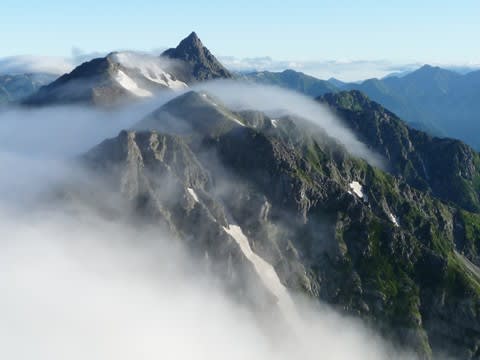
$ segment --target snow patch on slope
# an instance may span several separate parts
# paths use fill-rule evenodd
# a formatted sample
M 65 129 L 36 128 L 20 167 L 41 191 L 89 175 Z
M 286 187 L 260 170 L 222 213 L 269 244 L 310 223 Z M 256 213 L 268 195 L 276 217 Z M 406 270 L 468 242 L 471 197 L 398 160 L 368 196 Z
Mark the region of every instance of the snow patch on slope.
M 397 227 L 399 227 L 399 224 L 396 218 L 392 213 L 387 211 L 387 214 L 391 222 Z
M 245 125 L 239 120 L 233 116 L 227 113 L 225 115 L 230 119 L 235 122 L 241 126 L 245 127 Z
M 354 181 L 349 184 L 350 189 L 354 192 L 353 193 L 356 195 L 360 198 L 362 198 L 364 197 L 363 188 L 362 186 L 359 182 L 355 181 Z
M 278 120 L 274 119 L 271 119 L 271 123 L 273 127 L 277 128 L 278 124 Z
M 164 69 L 167 65 L 158 58 L 148 55 L 138 54 L 131 52 L 118 52 L 120 53 L 115 53 L 110 56 L 113 61 L 118 63 L 129 69 L 133 69 L 139 71 L 142 76 L 151 81 L 175 90 L 181 90 L 189 87 L 184 82 L 180 81 L 167 71 Z
M 192 188 L 187 188 L 187 190 L 194 200 L 194 201 L 198 203 L 199 201 L 199 199 L 194 189 Z
M 293 325 L 298 323 L 297 313 L 295 307 L 295 305 L 286 288 L 281 282 L 273 266 L 267 262 L 262 258 L 253 252 L 248 241 L 241 228 L 237 225 L 229 224 L 229 227 L 223 227 L 226 233 L 230 235 L 237 243 L 239 245 L 242 252 L 253 265 L 257 273 L 264 284 L 278 299 L 278 306 L 284 314 L 286 318 L 293 322 Z
M 153 95 L 150 91 L 140 88 L 134 80 L 127 75 L 121 70 L 118 70 L 115 76 L 115 79 L 119 85 L 133 94 L 140 97 L 148 97 Z

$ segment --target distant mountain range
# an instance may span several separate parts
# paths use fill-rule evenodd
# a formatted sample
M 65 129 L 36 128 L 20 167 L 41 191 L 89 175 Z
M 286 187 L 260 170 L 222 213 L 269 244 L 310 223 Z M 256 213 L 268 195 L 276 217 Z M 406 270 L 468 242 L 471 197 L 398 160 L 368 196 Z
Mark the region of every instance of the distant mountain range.
M 289 70 L 277 73 L 271 72 L 258 72 L 245 75 L 248 80 L 264 84 L 273 84 L 304 93 L 310 96 L 316 97 L 324 95 L 329 92 L 335 92 L 345 90 L 360 90 L 373 100 L 384 106 L 415 127 L 434 135 L 457 138 L 480 150 L 480 137 L 477 135 L 480 131 L 480 71 L 474 71 L 463 75 L 456 72 L 426 65 L 419 69 L 402 76 L 392 76 L 381 79 L 371 79 L 358 83 L 343 83 L 335 79 L 327 81 L 317 79 L 302 73 Z

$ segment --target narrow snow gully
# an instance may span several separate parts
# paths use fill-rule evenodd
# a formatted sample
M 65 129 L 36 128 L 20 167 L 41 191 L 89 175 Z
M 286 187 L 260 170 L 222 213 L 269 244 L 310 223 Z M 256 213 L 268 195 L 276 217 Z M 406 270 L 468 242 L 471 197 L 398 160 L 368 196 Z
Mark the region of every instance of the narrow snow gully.
M 276 296 L 278 300 L 278 306 L 289 324 L 294 329 L 299 329 L 300 322 L 300 318 L 295 306 L 295 304 L 290 295 L 287 288 L 282 284 L 273 266 L 267 262 L 262 258 L 253 252 L 247 238 L 244 234 L 240 226 L 231 224 L 227 227 L 223 227 L 226 233 L 230 235 L 237 243 L 248 260 L 253 264 L 255 269 L 261 280 L 268 290 Z

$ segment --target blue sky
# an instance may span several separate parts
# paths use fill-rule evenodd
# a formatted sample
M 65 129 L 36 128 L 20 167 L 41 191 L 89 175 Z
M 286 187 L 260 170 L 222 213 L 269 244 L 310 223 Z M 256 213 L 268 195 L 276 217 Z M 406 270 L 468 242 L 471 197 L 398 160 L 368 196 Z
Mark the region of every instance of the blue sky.
M 214 0 L 204 1 L 158 1 L 141 0 L 126 2 L 107 0 L 66 1 L 62 0 L 3 0 L 0 15 L 0 57 L 23 54 L 70 56 L 74 47 L 90 52 L 124 49 L 148 50 L 159 49 L 174 45 L 194 29 L 204 42 L 216 55 L 249 58 L 268 56 L 274 59 L 304 62 L 323 60 L 346 62 L 357 60 L 385 60 L 397 63 L 480 64 L 480 49 L 477 45 L 480 34 L 480 0 L 442 1 L 423 0 L 383 1 L 363 0 L 351 1 L 341 0 L 291 1 L 247 1 L 231 2 Z

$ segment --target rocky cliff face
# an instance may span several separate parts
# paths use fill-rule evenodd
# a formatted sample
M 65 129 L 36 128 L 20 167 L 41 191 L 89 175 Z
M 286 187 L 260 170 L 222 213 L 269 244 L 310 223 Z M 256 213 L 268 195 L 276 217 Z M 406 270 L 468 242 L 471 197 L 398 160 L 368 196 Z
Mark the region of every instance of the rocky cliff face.
M 188 93 L 161 107 L 136 127 L 102 143 L 85 155 L 82 161 L 90 171 L 112 177 L 111 188 L 125 198 L 134 216 L 162 224 L 190 248 L 204 255 L 233 292 L 259 309 L 264 309 L 274 302 L 283 310 L 290 302 L 281 289 L 302 293 L 336 306 L 339 310 L 363 318 L 394 342 L 414 349 L 421 357 L 430 358 L 443 351 L 466 358 L 478 358 L 480 333 L 480 280 L 478 267 L 468 260 L 463 249 L 474 251 L 480 228 L 480 216 L 461 209 L 454 204 L 447 204 L 411 184 L 403 177 L 390 175 L 349 154 L 324 132 L 305 130 L 297 119 L 287 116 L 273 120 L 266 115 L 256 111 L 233 112 L 205 93 Z M 273 284 L 263 281 L 254 261 L 265 262 L 274 269 L 280 283 Z M 171 119 L 181 120 L 186 125 L 169 133 Z
M 268 316 L 277 312 L 275 305 L 277 299 L 262 282 L 253 265 L 247 258 L 236 238 L 230 233 L 234 226 L 225 208 L 212 194 L 212 180 L 209 173 L 198 160 L 182 138 L 153 131 L 122 131 L 118 137 L 105 141 L 83 156 L 82 162 L 97 174 L 108 174 L 114 191 L 122 194 L 133 217 L 143 223 L 160 224 L 175 238 L 183 241 L 187 248 L 203 262 L 203 267 L 221 279 L 228 292 L 236 296 L 236 299 L 246 302 L 258 311 L 268 309 Z
M 467 145 L 457 140 L 432 137 L 420 131 L 411 128 L 402 121 L 395 115 L 357 91 L 329 94 L 317 100 L 328 104 L 364 142 L 377 152 L 383 155 L 389 162 L 388 172 L 403 179 L 411 186 L 428 193 L 459 208 L 455 216 L 458 221 L 456 232 L 456 247 L 471 261 L 479 266 L 478 244 L 479 228 L 478 215 L 480 208 L 480 155 Z

